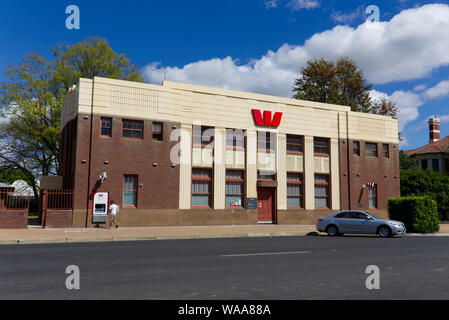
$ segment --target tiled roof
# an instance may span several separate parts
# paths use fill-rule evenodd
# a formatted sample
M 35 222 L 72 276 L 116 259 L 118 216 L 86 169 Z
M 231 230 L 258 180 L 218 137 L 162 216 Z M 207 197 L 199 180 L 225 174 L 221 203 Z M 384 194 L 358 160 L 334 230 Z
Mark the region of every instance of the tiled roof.
M 433 142 L 415 149 L 407 150 L 403 151 L 407 154 L 411 156 L 412 155 L 422 154 L 433 153 L 440 153 L 449 152 L 449 135 L 444 138 L 439 140 L 440 141 Z

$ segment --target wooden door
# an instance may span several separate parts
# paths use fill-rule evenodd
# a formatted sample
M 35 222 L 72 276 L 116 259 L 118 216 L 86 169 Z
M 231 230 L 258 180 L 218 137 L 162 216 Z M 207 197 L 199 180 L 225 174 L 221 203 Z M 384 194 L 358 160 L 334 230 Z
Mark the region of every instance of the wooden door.
M 260 187 L 258 189 L 258 222 L 263 223 L 274 223 L 274 188 Z

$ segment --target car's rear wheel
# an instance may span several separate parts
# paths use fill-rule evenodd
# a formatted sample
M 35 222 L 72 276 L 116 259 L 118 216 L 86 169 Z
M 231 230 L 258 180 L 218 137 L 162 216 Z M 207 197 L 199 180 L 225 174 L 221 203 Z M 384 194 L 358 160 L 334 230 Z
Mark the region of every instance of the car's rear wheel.
M 339 235 L 338 229 L 335 225 L 331 225 L 329 226 L 328 226 L 327 230 L 327 234 L 330 236 L 335 236 Z
M 391 231 L 389 227 L 385 226 L 381 226 L 378 230 L 378 234 L 379 236 L 384 238 L 392 236 L 391 235 Z

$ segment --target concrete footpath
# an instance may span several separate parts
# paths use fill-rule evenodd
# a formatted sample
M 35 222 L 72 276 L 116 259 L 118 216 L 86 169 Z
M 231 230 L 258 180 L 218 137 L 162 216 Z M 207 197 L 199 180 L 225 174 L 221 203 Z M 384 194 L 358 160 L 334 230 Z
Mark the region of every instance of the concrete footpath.
M 118 241 L 149 240 L 186 239 L 213 238 L 248 237 L 297 236 L 313 235 L 317 235 L 315 225 L 230 225 L 228 226 L 185 226 L 163 227 L 123 227 L 116 229 L 94 228 L 43 229 L 32 227 L 25 229 L 0 229 L 0 244 L 17 244 L 48 243 L 93 242 L 97 241 L 101 242 Z M 449 236 L 449 224 L 440 224 L 440 232 L 426 235 L 441 236 Z M 420 234 L 407 234 L 407 236 L 424 236 Z
M 316 231 L 315 225 L 230 225 L 228 226 L 185 226 L 163 227 L 121 227 L 117 229 L 95 228 L 42 229 L 33 227 L 26 229 L 14 229 L 0 230 L 0 244 L 9 244 L 18 243 L 22 244 L 35 243 L 89 242 L 98 241 L 121 241 L 144 240 L 188 239 L 205 238 L 249 237 L 268 236 L 302 236 Z

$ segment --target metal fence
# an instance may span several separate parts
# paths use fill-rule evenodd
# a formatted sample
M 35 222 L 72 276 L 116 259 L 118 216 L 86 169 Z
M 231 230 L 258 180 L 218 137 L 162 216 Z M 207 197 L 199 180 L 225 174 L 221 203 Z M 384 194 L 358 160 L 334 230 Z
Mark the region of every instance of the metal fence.
M 18 192 L 4 191 L 0 191 L 0 210 L 27 210 L 29 209 L 30 201 L 30 193 L 28 192 Z
M 71 210 L 73 206 L 73 190 L 54 190 L 48 189 L 50 190 L 41 190 L 41 223 L 42 227 L 45 227 L 46 223 L 47 210 Z
M 73 192 L 72 190 L 45 190 L 44 192 L 46 191 L 46 203 L 45 208 L 47 209 L 62 210 L 72 209 L 73 199 Z

